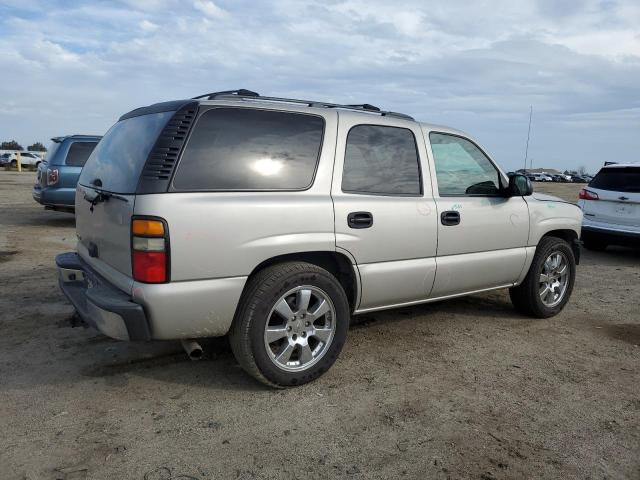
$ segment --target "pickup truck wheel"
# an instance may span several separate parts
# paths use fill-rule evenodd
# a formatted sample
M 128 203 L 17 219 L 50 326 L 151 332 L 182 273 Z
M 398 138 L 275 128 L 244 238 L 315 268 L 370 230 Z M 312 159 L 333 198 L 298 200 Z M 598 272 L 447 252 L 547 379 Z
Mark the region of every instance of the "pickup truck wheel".
M 350 317 L 350 311 L 346 295 L 339 282 L 327 271 L 315 265 L 302 262 L 289 262 L 268 267 L 250 279 L 243 295 L 230 332 L 230 341 L 234 355 L 244 370 L 263 383 L 276 387 L 285 387 L 304 384 L 318 378 L 332 366 L 341 351 L 346 339 Z
M 563 309 L 571 295 L 575 279 L 575 258 L 571 247 L 565 240 L 555 237 L 543 237 L 538 246 L 528 273 L 521 285 L 511 288 L 509 292 L 514 307 L 521 313 L 538 318 L 547 318 L 555 315 Z

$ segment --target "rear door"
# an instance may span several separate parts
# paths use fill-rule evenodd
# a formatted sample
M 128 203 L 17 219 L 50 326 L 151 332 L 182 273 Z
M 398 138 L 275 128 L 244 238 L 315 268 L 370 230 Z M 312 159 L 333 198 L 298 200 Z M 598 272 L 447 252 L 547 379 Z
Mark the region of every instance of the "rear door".
M 75 206 L 76 212 L 76 230 L 78 238 L 78 253 L 101 274 L 120 288 L 126 291 L 130 290 L 132 285 L 130 234 L 131 218 L 134 210 L 135 194 L 140 175 L 151 150 L 158 136 L 174 112 L 170 111 L 132 117 L 118 122 L 109 130 L 93 151 L 81 173 L 76 194 Z
M 624 167 L 603 167 L 585 189 L 597 194 L 599 200 L 585 200 L 583 212 L 589 221 L 614 225 L 640 228 L 640 166 L 628 166 Z
M 435 257 L 437 241 L 437 229 L 434 203 L 429 182 L 424 180 L 422 173 L 428 171 L 426 152 L 418 123 L 399 119 L 374 117 L 369 124 L 363 116 L 349 112 L 340 112 L 335 167 L 332 189 L 335 214 L 336 247 L 349 253 L 357 264 L 361 280 L 361 292 L 360 311 L 424 300 L 430 293 L 435 275 Z

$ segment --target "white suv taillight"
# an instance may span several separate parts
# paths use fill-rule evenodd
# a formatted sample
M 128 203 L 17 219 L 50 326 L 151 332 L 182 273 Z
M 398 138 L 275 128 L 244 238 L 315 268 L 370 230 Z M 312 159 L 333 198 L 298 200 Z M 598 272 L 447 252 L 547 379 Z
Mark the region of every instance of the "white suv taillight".
M 132 222 L 131 231 L 132 239 L 131 243 L 132 249 L 132 271 L 134 280 L 147 283 L 166 283 L 169 279 L 168 271 L 169 269 L 169 247 L 168 230 L 164 221 L 156 218 L 135 218 Z
M 58 182 L 59 178 L 59 171 L 56 169 L 47 169 L 47 185 L 49 186 L 54 185 Z
M 586 200 L 599 200 L 597 193 L 590 191 L 586 189 L 581 189 L 579 193 L 579 199 Z

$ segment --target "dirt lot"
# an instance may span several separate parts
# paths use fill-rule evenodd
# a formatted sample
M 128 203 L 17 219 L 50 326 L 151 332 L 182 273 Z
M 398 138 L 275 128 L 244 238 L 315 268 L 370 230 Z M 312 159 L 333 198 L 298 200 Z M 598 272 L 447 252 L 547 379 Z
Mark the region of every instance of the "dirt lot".
M 87 329 L 70 327 L 72 309 L 58 290 L 53 255 L 74 248 L 74 216 L 45 210 L 35 204 L 29 195 L 34 173 L 0 173 L 0 479 L 113 479 L 446 478 L 640 478 L 640 252 L 614 247 L 603 253 L 584 252 L 572 301 L 561 315 L 547 320 L 532 320 L 513 313 L 506 291 L 358 317 L 339 361 L 327 375 L 311 385 L 283 391 L 267 390 L 250 379 L 237 366 L 224 341 L 209 345 L 209 360 L 190 362 L 175 342 L 130 344 L 114 341 Z M 536 185 L 572 200 L 578 195 L 576 185 Z

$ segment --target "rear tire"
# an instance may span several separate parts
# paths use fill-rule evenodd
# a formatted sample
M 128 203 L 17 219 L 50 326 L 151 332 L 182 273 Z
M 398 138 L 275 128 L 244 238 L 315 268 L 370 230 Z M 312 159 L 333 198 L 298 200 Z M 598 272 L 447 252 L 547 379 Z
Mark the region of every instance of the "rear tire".
M 314 380 L 326 372 L 336 360 L 346 340 L 350 317 L 350 310 L 346 295 L 341 285 L 331 273 L 315 265 L 303 262 L 287 262 L 265 268 L 250 279 L 243 294 L 229 335 L 232 349 L 237 360 L 245 371 L 264 384 L 279 388 L 300 385 Z
M 575 258 L 571 247 L 565 240 L 555 237 L 543 237 L 538 245 L 532 263 L 525 279 L 519 286 L 510 288 L 509 293 L 512 302 L 517 311 L 526 315 L 537 318 L 546 318 L 556 315 L 564 308 L 570 297 L 574 286 L 576 269 Z M 566 268 L 566 276 L 562 275 L 561 271 L 563 264 Z M 554 265 L 558 258 L 558 264 L 557 269 Z

